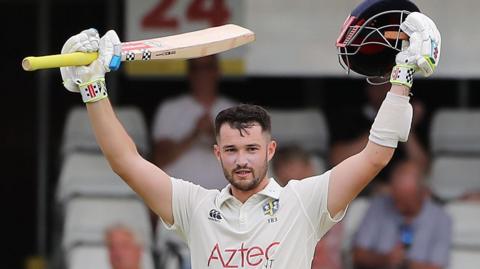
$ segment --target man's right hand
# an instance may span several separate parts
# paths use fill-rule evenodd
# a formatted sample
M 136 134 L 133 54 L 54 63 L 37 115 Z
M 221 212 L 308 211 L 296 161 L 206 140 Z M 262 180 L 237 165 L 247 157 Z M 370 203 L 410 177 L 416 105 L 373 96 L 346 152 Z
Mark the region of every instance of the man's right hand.
M 69 38 L 64 45 L 62 49 L 62 54 L 77 52 L 93 52 L 98 51 L 99 55 L 97 59 L 88 66 L 78 66 L 64 67 L 60 68 L 61 73 L 65 88 L 70 91 L 75 92 L 80 92 L 84 102 L 95 102 L 106 97 L 106 88 L 104 80 L 105 73 L 111 71 L 109 66 L 114 53 L 114 47 L 120 45 L 120 41 L 114 30 L 109 30 L 100 40 L 97 30 L 93 29 L 89 29 Z

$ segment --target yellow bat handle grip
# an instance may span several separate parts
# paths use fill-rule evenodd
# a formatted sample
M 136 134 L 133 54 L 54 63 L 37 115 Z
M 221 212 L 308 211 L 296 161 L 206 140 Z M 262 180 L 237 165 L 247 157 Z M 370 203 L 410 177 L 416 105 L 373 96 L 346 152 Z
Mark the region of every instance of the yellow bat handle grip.
M 80 52 L 76 52 L 74 53 L 43 56 L 36 57 L 32 56 L 24 58 L 22 62 L 22 66 L 25 71 L 32 71 L 40 69 L 56 68 L 60 67 L 71 66 L 78 66 L 87 65 L 93 62 L 98 56 L 97 52 L 88 53 Z

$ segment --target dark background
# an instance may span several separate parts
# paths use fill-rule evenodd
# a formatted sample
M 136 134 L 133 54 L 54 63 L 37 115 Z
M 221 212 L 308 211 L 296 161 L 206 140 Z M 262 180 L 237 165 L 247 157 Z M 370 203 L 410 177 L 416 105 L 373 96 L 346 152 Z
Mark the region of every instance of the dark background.
M 48 247 L 52 250 L 52 200 L 59 169 L 58 164 L 58 155 L 65 117 L 70 107 L 82 105 L 80 96 L 66 91 L 61 84 L 61 78 L 58 70 L 35 72 L 25 72 L 21 70 L 20 62 L 23 57 L 40 53 L 37 9 L 41 0 L 0 0 L 2 31 L 1 47 L 3 60 L 1 66 L 2 84 L 0 112 L 1 118 L 0 146 L 1 150 L 1 174 L 0 187 L 2 236 L 0 268 L 22 268 L 24 260 L 27 256 L 36 254 L 37 157 L 38 143 L 42 143 L 38 138 L 38 99 L 41 95 L 46 95 L 48 102 L 48 165 L 47 173 L 48 183 L 49 215 L 47 219 Z M 252 77 L 226 78 L 221 85 L 222 93 L 239 101 L 279 108 L 318 107 L 327 115 L 329 122 L 334 122 L 337 113 L 341 108 L 359 106 L 365 101 L 362 90 L 365 80 L 321 77 Z M 106 31 L 106 1 L 84 0 L 80 2 L 55 0 L 51 2 L 47 53 L 58 53 L 64 41 L 70 36 L 86 28 L 95 27 L 102 33 Z M 118 87 L 109 91 L 115 97 L 116 105 L 134 105 L 140 108 L 149 124 L 157 104 L 165 98 L 184 92 L 188 86 L 183 78 L 168 78 L 130 79 L 121 72 L 116 77 Z M 479 80 L 434 79 L 416 79 L 413 98 L 423 101 L 427 109 L 427 121 L 420 129 L 423 142 L 428 145 L 428 131 L 430 118 L 437 109 L 445 107 L 458 107 L 460 103 L 458 86 L 463 83 L 469 88 L 470 96 L 467 105 L 473 107 L 480 106 Z M 118 1 L 118 24 L 114 27 L 121 38 L 123 31 L 123 1 Z M 37 86 L 40 79 L 46 79 L 48 83 L 48 92 L 39 92 Z M 344 71 L 339 67 L 339 74 Z M 350 124 L 346 122 L 337 124 Z

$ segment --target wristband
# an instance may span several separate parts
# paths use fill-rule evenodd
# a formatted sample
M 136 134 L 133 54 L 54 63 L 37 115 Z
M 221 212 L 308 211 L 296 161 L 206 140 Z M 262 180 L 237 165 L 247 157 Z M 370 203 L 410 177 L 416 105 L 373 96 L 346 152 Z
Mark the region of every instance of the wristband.
M 96 102 L 107 97 L 108 95 L 106 90 L 106 86 L 104 78 L 100 78 L 86 83 L 80 84 L 79 87 L 83 102 L 85 103 L 89 103 Z
M 396 148 L 399 141 L 406 142 L 410 131 L 413 114 L 413 109 L 409 102 L 410 97 L 399 95 L 389 92 L 382 104 L 378 112 L 370 131 L 369 140 L 379 145 L 387 147 Z
M 413 75 L 415 72 L 415 67 L 416 66 L 399 64 L 399 65 L 394 66 L 391 73 L 390 82 L 393 84 L 399 85 L 403 85 L 408 87 L 411 88 L 413 83 Z

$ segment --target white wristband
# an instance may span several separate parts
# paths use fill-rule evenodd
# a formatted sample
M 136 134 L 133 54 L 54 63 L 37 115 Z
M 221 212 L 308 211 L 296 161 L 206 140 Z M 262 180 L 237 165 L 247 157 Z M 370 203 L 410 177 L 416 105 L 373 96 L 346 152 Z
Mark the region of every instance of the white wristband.
M 95 102 L 107 97 L 108 95 L 106 90 L 106 86 L 105 81 L 102 77 L 101 79 L 99 79 L 82 84 L 79 85 L 80 92 L 84 103 L 88 103 Z
M 412 120 L 413 112 L 412 106 L 409 102 L 410 97 L 399 95 L 389 92 L 388 93 L 379 110 L 370 131 L 369 140 L 379 145 L 393 148 L 397 148 L 398 141 L 405 142 L 407 141 L 410 130 Z

